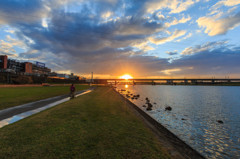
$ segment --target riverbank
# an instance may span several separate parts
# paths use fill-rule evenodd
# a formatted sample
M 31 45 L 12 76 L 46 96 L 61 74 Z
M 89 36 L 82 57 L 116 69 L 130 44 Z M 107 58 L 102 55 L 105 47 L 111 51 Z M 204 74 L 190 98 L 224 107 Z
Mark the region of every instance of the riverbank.
M 44 87 L 38 87 L 34 86 L 30 87 L 6 87 L 0 88 L 0 110 L 23 104 L 40 100 L 56 96 L 67 94 L 69 93 L 69 85 L 64 86 Z M 84 90 L 85 89 L 89 88 L 89 86 L 87 85 L 76 85 L 76 91 Z
M 74 99 L 70 101 L 22 120 L 14 124 L 3 127 L 0 131 L 0 158 L 135 158 L 170 158 L 164 145 L 160 142 L 157 137 L 132 111 L 132 110 L 124 100 L 122 100 L 120 96 L 107 87 L 99 87 L 91 93 Z
M 203 159 L 204 157 L 198 152 L 191 147 L 178 137 L 170 131 L 165 127 L 158 122 L 148 114 L 141 109 L 136 105 L 126 98 L 123 94 L 119 93 L 120 97 L 121 95 L 122 100 L 125 100 L 132 109 L 136 116 L 139 116 L 143 121 L 146 125 L 148 127 L 158 136 L 159 141 L 165 145 L 165 149 L 167 146 L 168 151 L 170 154 L 174 154 L 174 158 L 186 158 Z M 116 90 L 115 90 L 116 92 L 118 91 Z

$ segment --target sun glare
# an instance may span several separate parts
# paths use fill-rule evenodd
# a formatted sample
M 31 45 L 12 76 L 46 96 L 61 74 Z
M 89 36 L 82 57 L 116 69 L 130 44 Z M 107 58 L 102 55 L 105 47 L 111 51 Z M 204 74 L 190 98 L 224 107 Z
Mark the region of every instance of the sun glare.
M 129 79 L 133 79 L 133 77 L 131 75 L 127 74 L 124 75 L 119 78 L 127 80 Z

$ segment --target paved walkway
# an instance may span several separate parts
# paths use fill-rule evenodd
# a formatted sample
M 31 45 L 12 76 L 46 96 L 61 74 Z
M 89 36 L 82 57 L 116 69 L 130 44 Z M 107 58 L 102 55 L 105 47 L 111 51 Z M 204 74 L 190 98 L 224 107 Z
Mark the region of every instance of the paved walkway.
M 69 97 L 68 93 L 67 95 L 62 95 L 45 99 L 29 103 L 13 107 L 2 110 L 0 110 L 0 121 L 11 117 L 15 115 L 19 114 L 32 110 L 43 107 L 47 105 L 61 100 Z M 91 88 L 89 89 L 76 92 L 76 96 L 78 96 L 78 95 L 93 89 L 94 88 Z

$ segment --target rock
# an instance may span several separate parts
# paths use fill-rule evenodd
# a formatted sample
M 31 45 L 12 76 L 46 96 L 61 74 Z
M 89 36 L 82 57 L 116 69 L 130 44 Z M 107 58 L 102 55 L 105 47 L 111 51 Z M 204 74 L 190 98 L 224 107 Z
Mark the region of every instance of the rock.
M 148 107 L 152 108 L 153 107 L 151 103 L 147 103 L 148 105 Z
M 151 107 L 146 107 L 148 108 L 145 110 L 150 111 L 153 109 Z
M 146 107 L 146 105 L 141 106 L 144 107 Z
M 223 124 L 223 121 L 221 120 L 217 120 L 218 123 Z
M 165 106 L 165 111 L 171 111 L 173 109 L 169 106 L 167 106 L 166 108 Z
M 146 104 L 150 103 L 150 101 L 147 97 L 146 100 Z
M 149 111 L 152 110 L 153 105 L 149 102 L 145 103 L 147 104 L 147 109 L 145 110 Z
M 132 98 L 137 99 L 139 98 L 135 95 L 133 95 Z
M 153 104 L 157 104 L 155 101 Z

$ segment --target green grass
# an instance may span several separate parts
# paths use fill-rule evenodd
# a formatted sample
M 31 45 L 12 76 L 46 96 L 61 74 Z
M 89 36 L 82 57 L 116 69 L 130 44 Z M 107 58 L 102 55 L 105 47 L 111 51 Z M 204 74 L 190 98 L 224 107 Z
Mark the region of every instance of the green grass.
M 62 104 L 20 121 L 14 124 L 3 127 L 0 131 L 0 159 L 9 158 L 61 158 L 94 159 L 108 158 L 111 159 L 123 159 L 127 158 L 131 159 L 148 158 L 158 159 L 163 158 L 170 158 L 166 152 L 162 147 L 155 135 L 144 124 L 126 105 L 125 101 L 122 100 L 119 95 L 109 88 L 105 87 L 99 87 L 91 93 L 84 95 Z
M 0 88 L 0 110 L 3 109 L 22 104 L 26 103 L 43 99 L 55 96 L 66 94 L 70 92 L 69 86 L 55 86 L 51 87 L 16 87 Z M 90 87 L 87 85 L 76 85 L 76 89 L 79 90 L 86 89 Z

